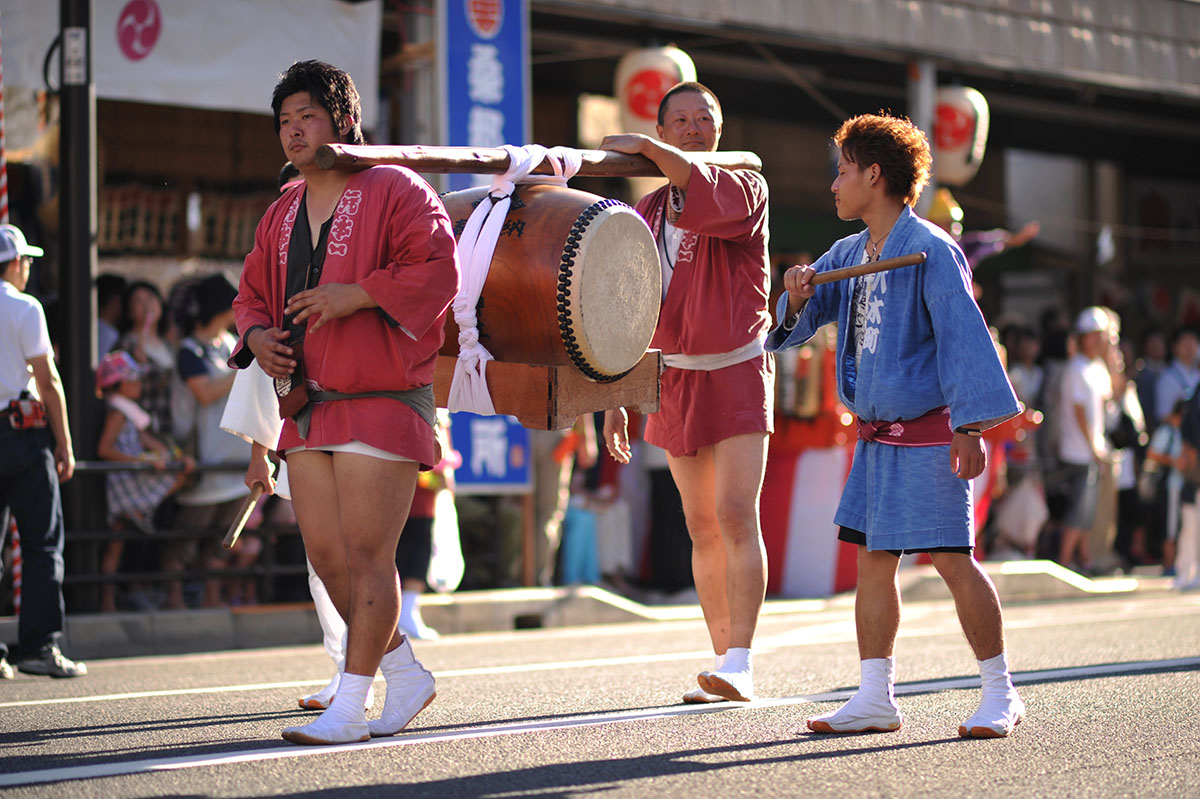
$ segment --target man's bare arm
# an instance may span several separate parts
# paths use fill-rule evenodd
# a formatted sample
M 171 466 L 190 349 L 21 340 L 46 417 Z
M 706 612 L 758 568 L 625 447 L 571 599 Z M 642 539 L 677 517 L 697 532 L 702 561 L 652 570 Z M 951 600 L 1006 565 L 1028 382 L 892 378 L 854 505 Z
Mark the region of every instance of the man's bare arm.
M 693 163 L 678 149 L 668 144 L 641 134 L 617 134 L 606 136 L 599 149 L 644 156 L 653 161 L 670 183 L 685 192 L 689 184 Z
M 49 425 L 56 442 L 55 456 L 56 466 L 60 482 L 65 482 L 73 476 L 75 461 L 64 392 L 60 377 L 53 359 L 50 354 L 28 359 L 42 401 L 45 406 Z

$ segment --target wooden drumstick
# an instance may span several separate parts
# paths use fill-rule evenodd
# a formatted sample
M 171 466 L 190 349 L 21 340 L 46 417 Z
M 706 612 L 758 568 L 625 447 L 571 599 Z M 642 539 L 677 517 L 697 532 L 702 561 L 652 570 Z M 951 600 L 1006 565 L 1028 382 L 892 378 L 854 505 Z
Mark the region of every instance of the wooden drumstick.
M 222 547 L 226 549 L 232 549 L 246 524 L 258 501 L 264 492 L 264 485 L 256 482 L 250 493 L 244 500 L 237 516 L 230 526 L 222 542 Z
M 811 280 L 811 285 L 818 285 L 859 276 L 886 271 L 902 267 L 920 264 L 926 260 L 926 253 L 920 252 L 847 267 L 839 268 L 818 273 Z
M 409 167 L 419 172 L 437 173 L 504 174 L 509 168 L 509 156 L 504 149 L 443 146 L 422 146 L 350 145 L 337 143 L 321 146 L 316 153 L 316 164 L 323 169 L 362 170 L 372 166 L 389 164 Z M 632 177 L 661 177 L 662 173 L 652 161 L 644 156 L 604 150 L 579 150 L 582 161 L 577 176 Z M 694 161 L 728 168 L 761 171 L 761 159 L 753 152 L 729 151 L 722 152 L 683 153 Z M 553 175 L 554 171 L 546 159 L 530 173 L 537 175 Z

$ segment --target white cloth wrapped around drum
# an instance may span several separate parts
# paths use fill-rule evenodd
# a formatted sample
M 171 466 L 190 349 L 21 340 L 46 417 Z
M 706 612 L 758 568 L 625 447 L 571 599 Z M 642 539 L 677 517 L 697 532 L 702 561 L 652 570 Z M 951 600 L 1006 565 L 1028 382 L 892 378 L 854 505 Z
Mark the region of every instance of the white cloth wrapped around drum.
M 619 201 L 561 186 L 524 184 L 517 187 L 495 251 L 477 309 L 480 342 L 497 361 L 554 365 L 572 364 L 588 379 L 599 382 L 613 381 L 631 370 L 646 352 L 657 324 L 661 293 L 661 274 L 654 237 L 636 211 Z M 442 199 L 459 235 L 475 205 L 486 196 L 488 189 L 479 188 L 446 194 Z M 449 318 L 442 354 L 455 355 L 458 351 L 458 326 Z

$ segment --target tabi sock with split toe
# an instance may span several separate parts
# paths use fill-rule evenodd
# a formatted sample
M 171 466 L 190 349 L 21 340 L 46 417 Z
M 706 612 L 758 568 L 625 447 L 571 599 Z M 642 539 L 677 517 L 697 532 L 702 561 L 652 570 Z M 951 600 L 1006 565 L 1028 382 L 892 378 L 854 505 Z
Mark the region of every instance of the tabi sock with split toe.
M 329 706 L 316 720 L 304 726 L 287 728 L 283 732 L 283 737 L 293 743 L 308 744 L 333 744 L 363 741 L 369 738 L 369 731 L 366 723 L 364 706 L 367 693 L 373 681 L 373 676 L 342 672 L 337 692 Z
M 1002 653 L 987 660 L 978 661 L 981 675 L 982 695 L 980 704 L 976 712 L 959 727 L 959 735 L 974 737 L 1003 737 L 1009 734 L 1015 726 L 1021 722 L 1025 708 L 1012 682 L 1006 653 Z
M 888 731 L 899 729 L 902 724 L 902 717 L 894 698 L 894 684 L 895 666 L 894 657 L 865 659 L 860 662 L 860 687 L 853 697 L 835 712 L 809 719 L 807 725 L 810 730 L 821 732 L 845 732 Z
M 696 688 L 686 692 L 683 696 L 683 701 L 688 704 L 700 704 L 721 702 L 728 701 L 722 696 L 715 694 L 710 694 L 702 688 Z M 724 663 L 725 659 L 725 654 L 720 654 L 714 656 L 714 671 L 719 670 Z
M 384 655 L 380 663 L 380 670 L 385 678 L 387 689 L 381 717 L 368 723 L 370 734 L 374 736 L 386 736 L 395 734 L 408 725 L 414 717 L 436 697 L 434 677 L 414 657 L 409 640 L 406 636 L 398 647 Z
M 299 705 L 302 709 L 317 710 L 323 710 L 327 708 L 336 694 L 340 679 L 341 673 L 340 669 L 323 688 L 318 691 L 300 698 Z
M 725 654 L 723 663 L 715 671 L 702 673 L 698 678 L 701 688 L 710 693 L 719 695 L 732 701 L 752 701 L 754 697 L 751 653 L 749 648 L 730 647 Z

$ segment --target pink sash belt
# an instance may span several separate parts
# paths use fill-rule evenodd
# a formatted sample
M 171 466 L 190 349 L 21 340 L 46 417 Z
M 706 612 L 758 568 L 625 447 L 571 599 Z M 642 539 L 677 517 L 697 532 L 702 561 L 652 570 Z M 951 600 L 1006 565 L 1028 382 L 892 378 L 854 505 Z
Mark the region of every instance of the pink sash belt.
M 897 446 L 916 447 L 949 445 L 954 437 L 949 425 L 949 406 L 940 406 L 917 418 L 905 420 L 865 422 L 861 419 L 857 419 L 857 435 L 860 440 L 877 442 Z

